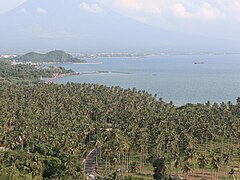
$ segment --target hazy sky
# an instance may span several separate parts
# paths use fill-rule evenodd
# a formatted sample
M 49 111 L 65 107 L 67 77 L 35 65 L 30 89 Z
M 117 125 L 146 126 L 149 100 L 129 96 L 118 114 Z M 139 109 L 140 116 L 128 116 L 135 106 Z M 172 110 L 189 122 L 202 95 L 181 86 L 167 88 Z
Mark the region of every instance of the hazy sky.
M 215 37 L 219 37 L 231 39 L 240 39 L 240 0 L 173 0 L 100 0 L 97 2 L 101 5 L 104 5 L 121 13 L 128 16 L 145 23 L 164 28 L 176 31 L 186 32 L 194 34 L 198 34 L 206 36 Z
M 94 0 L 96 1 L 87 0 L 85 1 L 79 1 L 79 5 L 80 9 L 93 13 L 102 13 L 105 11 L 113 10 L 139 21 L 149 24 L 167 29 L 178 31 L 187 32 L 209 36 L 218 37 L 223 36 L 221 37 L 232 39 L 240 39 L 240 4 L 240 0 L 203 0 L 199 1 L 195 0 Z M 27 0 L 0 0 L 0 12 L 3 13 L 18 6 Z M 45 12 L 43 8 L 39 7 L 38 11 L 43 13 Z M 71 3 L 69 0 L 66 2 Z
M 39 23 L 36 21 L 40 21 L 38 16 L 43 15 L 50 15 L 54 10 L 58 8 L 58 2 L 64 2 L 66 6 L 73 5 L 78 8 L 79 12 L 83 12 L 92 17 L 92 15 L 101 15 L 106 14 L 111 17 L 115 13 L 120 14 L 130 19 L 152 26 L 175 32 L 181 32 L 193 35 L 198 35 L 206 37 L 237 41 L 240 40 L 240 0 L 164 0 L 58 0 L 0 0 L 0 16 L 6 14 L 23 3 L 26 2 L 31 2 L 35 5 L 17 8 L 21 13 L 18 14 L 19 18 L 27 15 L 32 17 L 32 22 L 31 27 L 20 28 L 25 30 L 31 28 L 37 30 L 41 28 Z M 67 33 L 63 30 L 59 35 L 72 37 L 71 33 Z M 69 14 L 71 10 L 67 9 L 67 11 L 62 13 Z M 43 2 L 47 2 L 49 5 L 45 7 Z M 50 24 L 50 18 L 45 18 L 44 21 L 49 21 Z M 106 24 L 106 26 L 112 27 L 114 24 Z M 85 21 L 88 22 L 88 17 L 85 15 Z M 56 8 L 49 8 L 52 3 L 52 7 L 56 6 Z M 47 38 L 48 34 L 46 31 L 45 35 Z M 55 36 L 58 36 L 57 31 Z M 32 9 L 28 9 L 30 6 Z
M 20 5 L 27 0 L 0 0 L 0 13 L 4 13 L 10 10 L 15 8 L 16 7 Z

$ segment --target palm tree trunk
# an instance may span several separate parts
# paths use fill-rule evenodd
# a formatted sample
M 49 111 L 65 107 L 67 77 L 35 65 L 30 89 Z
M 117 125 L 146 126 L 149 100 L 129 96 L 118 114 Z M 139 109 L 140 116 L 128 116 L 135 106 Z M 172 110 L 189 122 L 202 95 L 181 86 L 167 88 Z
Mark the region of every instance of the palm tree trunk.
M 205 146 L 206 144 L 205 149 L 205 153 L 207 150 L 208 140 L 206 136 L 206 140 L 205 144 L 206 142 Z
M 224 140 L 224 136 L 222 136 L 221 141 L 221 155 L 222 155 L 224 151 L 223 146 Z
M 121 160 L 121 170 L 122 174 L 124 170 L 123 159 L 124 161 L 124 155 L 122 155 Z
M 100 164 L 101 163 L 102 157 L 102 151 L 100 147 L 99 160 Z
M 127 154 L 127 170 L 129 173 L 129 154 Z
M 210 155 L 212 152 L 213 144 L 213 140 L 211 140 L 210 144 L 211 142 L 210 149 Z
M 227 147 L 229 153 L 230 147 L 230 138 L 228 138 L 228 140 Z
M 106 172 L 108 168 L 107 166 L 108 166 L 107 162 L 108 164 L 108 160 L 107 159 L 109 158 L 106 158 L 105 167 Z

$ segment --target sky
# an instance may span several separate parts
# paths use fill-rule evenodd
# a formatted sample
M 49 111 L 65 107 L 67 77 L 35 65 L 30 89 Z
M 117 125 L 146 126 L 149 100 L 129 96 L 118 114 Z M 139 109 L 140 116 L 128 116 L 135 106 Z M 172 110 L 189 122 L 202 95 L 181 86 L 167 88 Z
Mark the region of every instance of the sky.
M 69 0 L 8 0 L 0 0 L 0 17 L 5 15 L 13 11 L 18 11 L 18 18 L 24 17 L 28 15 L 32 17 L 31 26 L 26 24 L 26 27 L 19 27 L 19 31 L 25 31 L 34 29 L 36 31 L 41 29 L 39 21 L 39 16 L 50 16 L 55 9 L 51 7 L 58 6 L 55 2 L 61 2 L 67 6 L 71 4 L 77 7 L 79 12 L 85 13 L 84 19 L 86 22 L 94 16 L 111 16 L 115 13 L 142 24 L 152 27 L 174 32 L 200 36 L 210 38 L 214 38 L 233 41 L 237 46 L 240 39 L 240 0 L 199 0 L 201 1 L 193 0 Z M 66 27 L 65 26 L 61 32 L 55 32 L 55 37 L 75 37 L 74 33 L 65 31 Z M 41 37 L 50 37 L 49 32 L 41 33 Z M 115 22 L 105 21 L 110 23 L 105 26 L 111 27 Z M 41 23 L 45 20 L 50 22 L 51 18 L 44 18 Z M 44 6 L 44 2 L 48 1 L 48 6 Z M 66 9 L 66 13 L 70 13 L 71 9 Z M 24 7 L 24 3 L 29 5 Z M 48 22 L 44 22 L 45 25 Z
M 193 0 L 98 0 L 99 4 L 104 5 L 119 12 L 124 15 L 128 16 L 145 23 L 155 26 L 176 31 L 187 32 L 187 33 L 203 35 L 204 36 L 231 39 L 240 39 L 240 0 L 199 0 L 201 1 Z
M 6 13 L 6 12 L 11 10 L 15 8 L 25 2 L 27 0 L 0 0 L 0 14 Z

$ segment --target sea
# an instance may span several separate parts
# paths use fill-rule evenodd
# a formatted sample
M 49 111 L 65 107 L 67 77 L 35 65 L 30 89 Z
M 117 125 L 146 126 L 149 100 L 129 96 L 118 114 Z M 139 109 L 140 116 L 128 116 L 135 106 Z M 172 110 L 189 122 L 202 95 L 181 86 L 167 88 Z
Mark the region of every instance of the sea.
M 119 86 L 123 88 L 135 88 L 139 90 L 145 90 L 152 94 L 157 94 L 157 98 L 161 98 L 166 102 L 172 101 L 175 105 L 180 106 L 189 103 L 205 103 L 209 101 L 212 103 L 216 102 L 218 103 L 231 101 L 233 104 L 240 95 L 240 55 L 227 55 L 171 55 L 151 56 L 131 58 L 127 58 L 123 57 L 119 58 L 97 58 L 87 59 L 90 64 L 56 64 L 56 66 L 61 66 L 67 69 L 71 69 L 77 72 L 85 73 L 75 76 L 70 76 L 55 80 L 55 83 L 64 84 L 68 82 L 81 83 L 95 83 L 110 86 Z

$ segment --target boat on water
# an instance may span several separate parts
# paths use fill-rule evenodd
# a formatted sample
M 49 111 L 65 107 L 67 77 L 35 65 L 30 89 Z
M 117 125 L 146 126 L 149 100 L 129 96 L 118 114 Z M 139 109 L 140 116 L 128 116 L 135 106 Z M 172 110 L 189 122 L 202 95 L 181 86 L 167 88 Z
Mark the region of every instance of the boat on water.
M 204 62 L 202 61 L 198 61 L 194 62 L 194 64 L 204 64 Z

